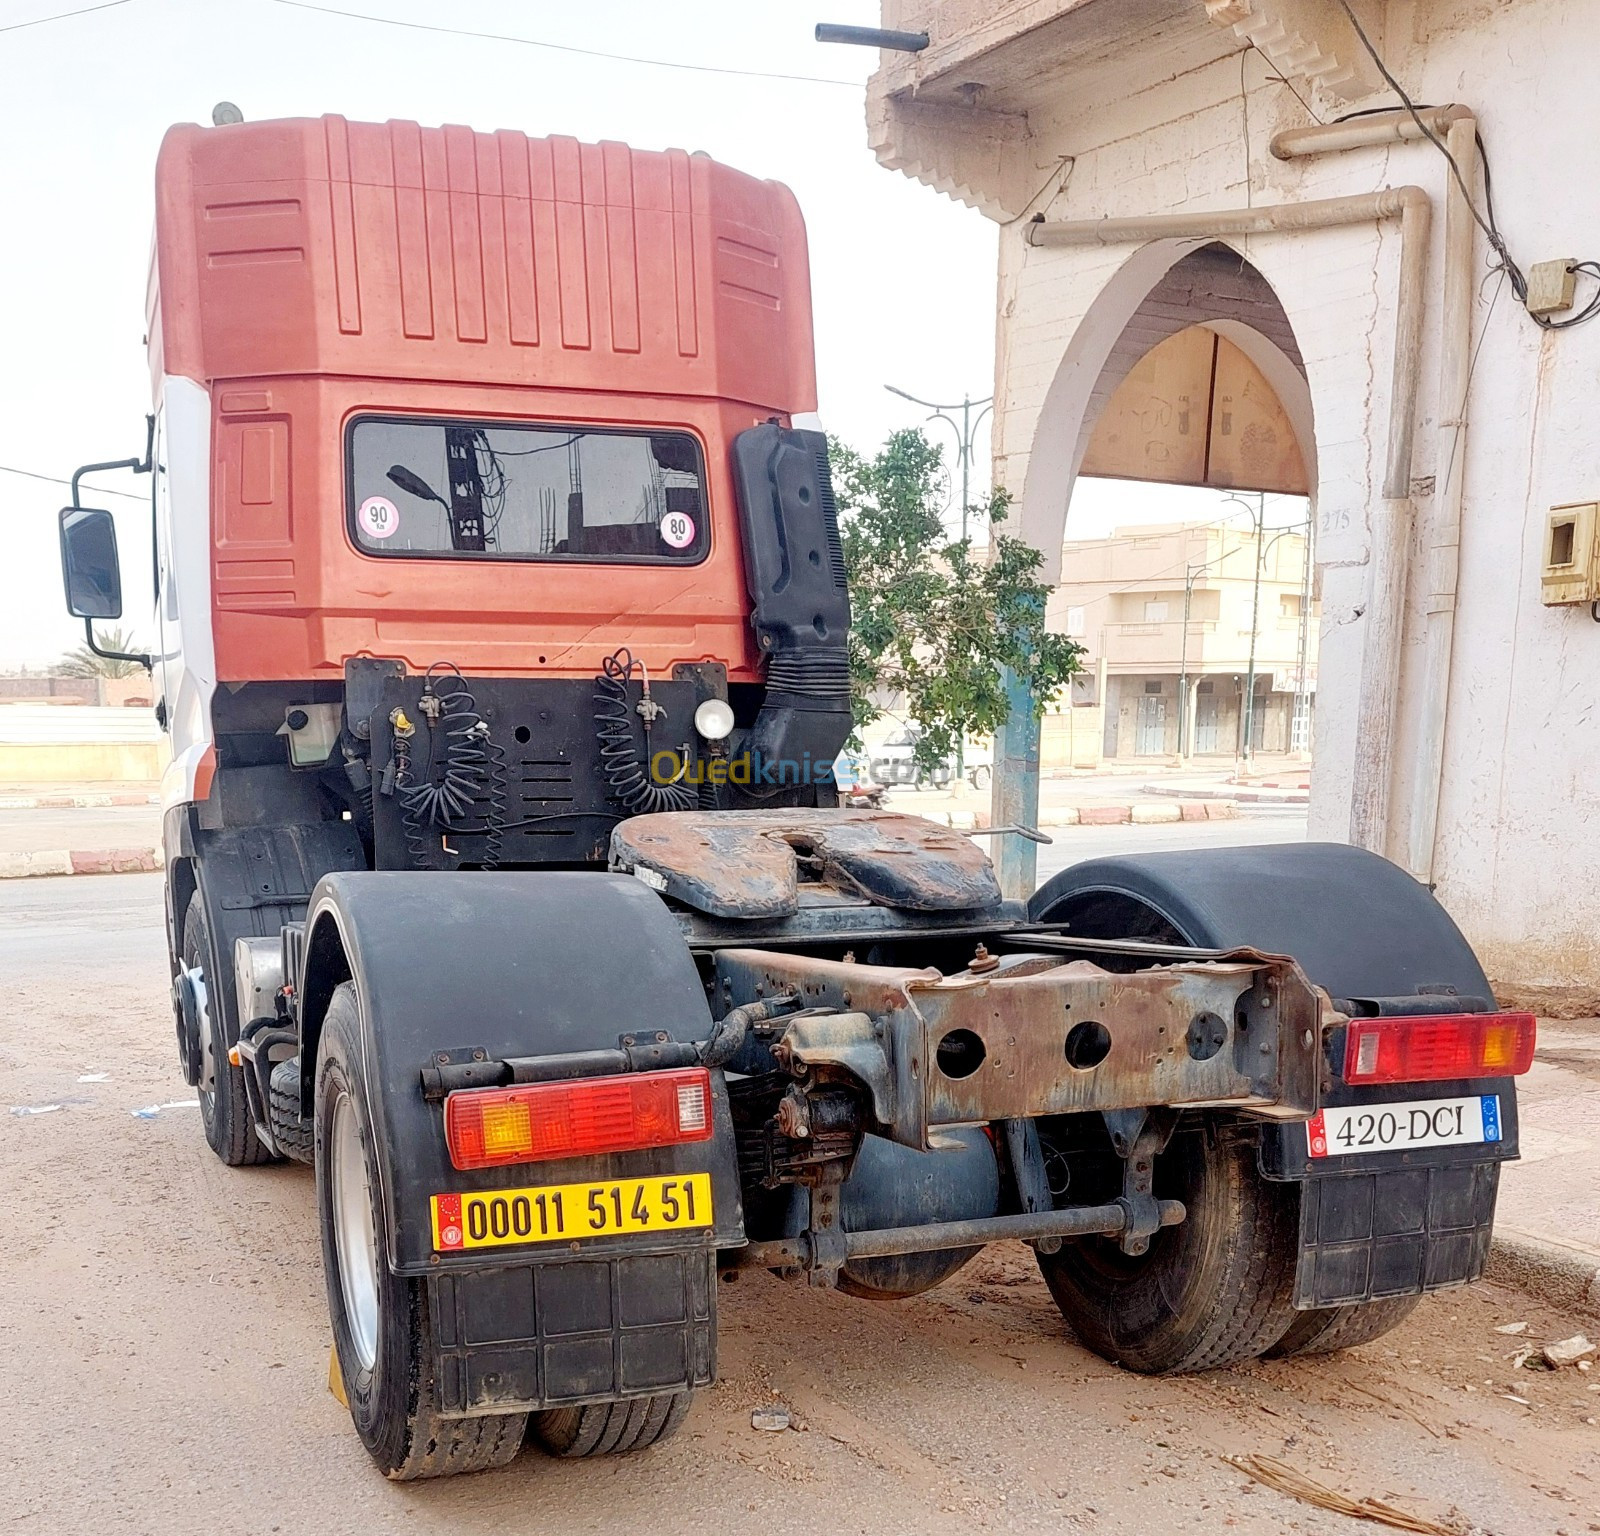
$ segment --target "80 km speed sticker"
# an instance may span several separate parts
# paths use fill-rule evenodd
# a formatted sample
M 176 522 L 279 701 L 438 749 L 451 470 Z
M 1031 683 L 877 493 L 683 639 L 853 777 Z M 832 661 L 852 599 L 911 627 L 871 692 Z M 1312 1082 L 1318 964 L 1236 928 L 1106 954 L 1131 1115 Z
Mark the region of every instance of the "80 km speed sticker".
M 358 523 L 362 531 L 370 538 L 382 540 L 393 536 L 399 529 L 399 512 L 394 503 L 384 496 L 371 496 L 362 502 L 358 510 Z
M 671 548 L 678 550 L 686 549 L 693 544 L 696 534 L 696 527 L 693 517 L 681 511 L 671 511 L 662 516 L 658 525 L 659 536 Z

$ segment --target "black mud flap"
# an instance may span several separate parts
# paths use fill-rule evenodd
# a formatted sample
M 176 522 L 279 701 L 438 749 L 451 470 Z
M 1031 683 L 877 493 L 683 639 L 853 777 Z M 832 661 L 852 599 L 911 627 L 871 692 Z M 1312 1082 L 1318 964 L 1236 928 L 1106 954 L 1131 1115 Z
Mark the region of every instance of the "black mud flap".
M 575 1405 L 693 1388 L 711 1383 L 715 1367 L 715 1254 L 704 1250 L 527 1263 L 436 1275 L 429 1284 L 441 1410 L 464 1415 Z
M 1361 1104 L 1380 1114 L 1386 1103 L 1480 1095 L 1497 1098 L 1496 1140 L 1478 1144 L 1347 1157 L 1311 1157 L 1307 1126 L 1300 1124 L 1264 1126 L 1261 1133 L 1260 1170 L 1269 1179 L 1300 1182 L 1302 1194 L 1295 1304 L 1302 1308 L 1341 1305 L 1453 1287 L 1482 1278 L 1491 1239 L 1500 1164 L 1519 1156 L 1519 1132 L 1514 1079 L 1416 1083 L 1357 1089 L 1337 1084 L 1325 1097 L 1325 1108 Z
M 705 1039 L 712 1025 L 704 986 L 678 926 L 658 896 L 634 879 L 600 872 L 363 872 L 329 875 L 314 893 L 307 918 L 301 1027 L 312 1052 L 321 1017 L 311 1011 L 347 973 L 357 988 L 369 1103 L 386 1216 L 380 1258 L 393 1272 L 427 1282 L 442 1411 L 452 1415 L 514 1412 L 684 1390 L 710 1381 L 714 1367 L 716 1252 L 745 1243 L 733 1130 L 723 1075 L 711 1073 L 710 1140 L 461 1171 L 453 1165 L 445 1137 L 443 1104 L 425 1092 L 424 1069 L 440 1063 L 618 1051 L 621 1040 L 640 1034 L 680 1043 Z M 675 1229 L 591 1234 L 583 1195 L 652 1182 L 663 1200 L 693 1182 L 704 1222 Z M 461 1204 L 469 1196 L 488 1197 L 476 1233 Z
M 1182 851 L 1088 860 L 1053 877 L 1030 902 L 1030 917 L 1070 923 L 1070 933 L 1087 937 L 1141 936 L 1214 948 L 1250 946 L 1295 957 L 1310 978 L 1336 999 L 1366 999 L 1377 1014 L 1492 1008 L 1492 991 L 1470 946 L 1434 896 L 1397 865 L 1356 847 L 1310 843 L 1233 849 Z M 1295 1301 L 1300 1309 L 1356 1303 L 1459 1285 L 1482 1277 L 1490 1242 L 1500 1162 L 1518 1156 L 1515 1080 L 1421 1083 L 1353 1089 L 1337 1081 L 1343 1031 L 1329 1042 L 1328 1066 L 1335 1085 L 1321 1096 L 1324 1107 L 1497 1094 L 1499 1139 L 1478 1144 L 1358 1156 L 1311 1157 L 1305 1124 L 1264 1125 L 1260 1131 L 1260 1169 L 1265 1178 L 1299 1183 L 1302 1195 Z
M 1409 1295 L 1464 1284 L 1482 1277 L 1488 1256 L 1500 1164 L 1464 1161 L 1383 1172 L 1354 1172 L 1310 1178 L 1302 1186 L 1299 1257 L 1293 1298 L 1298 1308 L 1324 1307 Z

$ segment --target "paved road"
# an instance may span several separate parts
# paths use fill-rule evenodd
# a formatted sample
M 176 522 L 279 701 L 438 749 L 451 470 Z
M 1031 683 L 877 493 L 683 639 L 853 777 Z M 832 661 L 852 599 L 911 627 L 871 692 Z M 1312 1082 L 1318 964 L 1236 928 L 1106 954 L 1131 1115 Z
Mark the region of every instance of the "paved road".
M 161 811 L 155 806 L 114 806 L 98 808 L 0 810 L 0 852 L 84 851 L 108 848 L 152 848 L 161 840 Z
M 1305 837 L 1305 811 L 1269 809 L 1231 821 L 1152 826 L 1078 826 L 1049 829 L 1055 843 L 1040 849 L 1039 864 L 1041 879 L 1075 859 L 1134 850 L 1289 841 Z M 0 810 L 0 852 L 150 847 L 160 842 L 160 808 L 150 806 L 43 810 Z
M 26 1471 L 0 1481 L 0 1528 L 46 1532 L 433 1534 L 561 1531 L 813 1536 L 818 1532 L 1076 1531 L 1144 1536 L 1172 1531 L 1351 1536 L 1347 1520 L 1249 1483 L 1223 1455 L 1265 1453 L 1355 1497 L 1372 1494 L 1494 1536 L 1575 1536 L 1600 1519 L 1600 1402 L 1577 1373 L 1512 1372 L 1499 1323 L 1527 1321 L 1529 1339 L 1565 1337 L 1576 1323 L 1488 1286 L 1431 1299 L 1383 1344 L 1317 1363 L 1264 1363 L 1200 1378 L 1149 1380 L 1122 1373 L 1081 1349 L 1064 1329 L 1023 1248 L 996 1247 L 929 1296 L 880 1306 L 748 1276 L 720 1293 L 720 1384 L 700 1397 L 676 1442 L 615 1464 L 558 1463 L 531 1452 L 506 1471 L 446 1484 L 389 1486 L 374 1472 L 325 1384 L 329 1342 L 309 1175 L 297 1167 L 227 1171 L 206 1150 L 192 1107 L 135 1119 L 133 1108 L 190 1098 L 174 1067 L 155 875 L 0 883 L 0 962 L 9 1004 L 0 1020 L 0 1105 L 65 1107 L 46 1116 L 0 1116 L 8 1236 L 0 1251 L 0 1398 L 8 1407 L 8 1464 Z M 772 1436 L 751 1430 L 751 1409 L 778 1400 L 804 1429 Z
M 1083 859 L 1143 851 L 1152 852 L 1188 848 L 1213 848 L 1294 842 L 1306 839 L 1306 811 L 1272 809 L 1230 820 L 1153 825 L 1071 826 L 1045 829 L 1054 841 L 1038 850 L 1038 878 L 1041 883 L 1053 873 Z

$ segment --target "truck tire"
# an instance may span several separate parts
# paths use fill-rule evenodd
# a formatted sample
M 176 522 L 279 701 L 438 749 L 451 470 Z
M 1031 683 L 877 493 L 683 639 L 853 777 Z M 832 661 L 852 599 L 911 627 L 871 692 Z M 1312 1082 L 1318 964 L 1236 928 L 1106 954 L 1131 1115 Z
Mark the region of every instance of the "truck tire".
M 1037 1255 L 1043 1276 L 1063 1316 L 1080 1340 L 1101 1357 L 1142 1374 L 1171 1374 L 1216 1369 L 1257 1357 L 1282 1337 L 1294 1317 L 1293 1284 L 1297 1254 L 1298 1189 L 1267 1182 L 1257 1172 L 1254 1140 L 1236 1129 L 1208 1123 L 1179 1131 L 1156 1161 L 1155 1194 L 1184 1201 L 1187 1219 L 1155 1234 L 1143 1256 L 1124 1255 L 1114 1238 L 1092 1237 L 1064 1243 L 1058 1253 Z
M 1421 1297 L 1412 1295 L 1379 1299 L 1366 1303 L 1310 1309 L 1299 1312 L 1282 1338 L 1264 1353 L 1269 1359 L 1330 1353 L 1372 1342 L 1398 1326 L 1414 1311 Z
M 272 1068 L 269 1087 L 269 1127 L 278 1149 L 286 1158 L 310 1165 L 314 1160 L 314 1126 L 305 1122 L 301 1115 L 300 1062 L 296 1058 L 276 1063 Z
M 683 1391 L 614 1402 L 549 1410 L 532 1416 L 532 1437 L 553 1456 L 572 1458 L 637 1451 L 664 1441 L 677 1431 L 687 1412 L 693 1392 Z
M 424 1282 L 391 1273 L 383 1251 L 384 1216 L 381 1189 L 367 1116 L 368 1089 L 362 1063 L 358 1002 L 352 981 L 335 989 L 323 1022 L 316 1079 L 315 1164 L 324 1271 L 337 1360 L 356 1431 L 382 1472 L 392 1480 L 412 1480 L 485 1470 L 509 1464 L 520 1448 L 526 1428 L 526 1413 L 448 1419 L 438 1411 L 430 1312 Z
M 202 1123 L 208 1144 L 226 1165 L 235 1167 L 264 1164 L 274 1160 L 274 1155 L 257 1136 L 241 1069 L 228 1062 L 224 1041 L 217 1035 L 214 1043 L 215 1090 L 198 1089 Z M 208 923 L 201 895 L 197 890 L 192 896 L 183 922 L 182 963 L 186 970 L 198 968 L 207 977 L 219 974 L 212 955 Z M 214 1025 L 219 1016 L 214 1010 L 208 1010 Z

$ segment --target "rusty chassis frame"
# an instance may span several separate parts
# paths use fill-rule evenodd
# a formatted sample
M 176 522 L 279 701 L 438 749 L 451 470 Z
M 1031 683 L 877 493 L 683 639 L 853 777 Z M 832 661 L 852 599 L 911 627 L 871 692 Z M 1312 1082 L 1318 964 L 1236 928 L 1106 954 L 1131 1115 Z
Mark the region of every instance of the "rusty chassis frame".
M 1266 1119 L 1306 1120 L 1319 1105 L 1322 1030 L 1340 1017 L 1292 959 L 1249 949 L 1210 951 L 1056 938 L 1042 933 L 1015 933 L 1006 940 L 1034 948 L 1103 951 L 1164 962 L 1127 974 L 1056 954 L 979 955 L 968 970 L 954 973 L 826 959 L 762 949 L 719 949 L 714 956 L 717 997 L 730 1008 L 790 995 L 802 1012 L 770 1026 L 772 1055 L 780 1067 L 811 1082 L 853 1081 L 866 1089 L 878 1132 L 913 1149 L 932 1150 L 940 1128 L 1073 1114 L 1172 1109 L 1227 1109 Z

